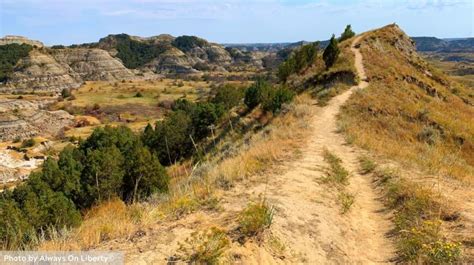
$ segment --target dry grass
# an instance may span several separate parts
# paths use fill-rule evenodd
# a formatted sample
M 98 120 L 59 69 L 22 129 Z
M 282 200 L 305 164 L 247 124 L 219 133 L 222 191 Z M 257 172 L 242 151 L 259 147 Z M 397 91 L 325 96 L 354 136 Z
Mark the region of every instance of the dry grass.
M 447 226 L 447 220 L 453 221 L 453 216 L 456 216 L 452 209 L 440 202 L 441 200 L 440 195 L 435 193 L 430 189 L 417 184 L 400 177 L 397 172 L 391 169 L 378 168 L 373 171 L 373 175 L 376 182 L 382 189 L 384 193 L 384 198 L 387 206 L 394 211 L 394 219 L 398 253 L 401 261 L 410 263 L 423 264 L 450 264 L 462 261 L 462 245 L 449 239 L 443 227 Z M 361 170 L 366 166 L 361 158 Z
M 43 250 L 88 249 L 98 245 L 102 241 L 116 238 L 131 237 L 135 232 L 161 220 L 175 220 L 198 210 L 219 210 L 219 191 L 221 187 L 218 180 L 224 178 L 231 183 L 251 176 L 268 168 L 273 164 L 289 156 L 304 143 L 305 137 L 310 133 L 309 120 L 312 116 L 312 101 L 309 95 L 304 94 L 297 97 L 287 108 L 285 113 L 273 118 L 265 128 L 258 133 L 248 132 L 248 138 L 238 137 L 239 141 L 235 141 L 236 135 L 231 135 L 218 144 L 220 146 L 230 144 L 236 147 L 235 154 L 224 157 L 209 156 L 208 160 L 193 166 L 190 161 L 171 166 L 168 171 L 171 177 L 170 190 L 168 194 L 152 198 L 147 202 L 129 206 L 118 200 L 103 204 L 88 211 L 81 226 L 77 229 L 64 233 L 49 241 L 44 241 L 38 248 Z
M 346 134 L 349 141 L 368 149 L 411 165 L 415 164 L 429 172 L 472 182 L 474 173 L 474 110 L 468 90 L 461 85 L 450 80 L 443 74 L 429 65 L 413 53 L 410 41 L 397 27 L 389 26 L 366 34 L 361 43 L 361 51 L 364 57 L 364 63 L 370 84 L 368 88 L 357 92 L 349 99 L 340 116 L 340 129 Z
M 53 240 L 44 241 L 37 249 L 42 250 L 54 251 L 61 250 L 81 250 L 88 249 L 98 244 L 103 241 L 120 237 L 130 237 L 145 224 L 147 224 L 148 218 L 153 215 L 153 212 L 144 211 L 143 206 L 138 205 L 126 206 L 123 201 L 116 199 L 92 208 L 84 215 L 84 220 L 80 227 L 74 230 L 57 237 Z
M 190 100 L 197 99 L 200 95 L 200 90 L 202 94 L 209 92 L 209 84 L 202 81 L 188 81 L 167 79 L 161 80 L 142 80 L 109 82 L 101 81 L 88 82 L 78 89 L 73 91 L 74 100 L 69 101 L 75 106 L 84 107 L 90 105 L 98 104 L 102 106 L 110 106 L 123 105 L 128 103 L 140 105 L 144 106 L 149 105 L 156 105 L 161 100 L 174 100 L 186 94 Z M 142 93 L 142 97 L 135 97 L 138 92 Z

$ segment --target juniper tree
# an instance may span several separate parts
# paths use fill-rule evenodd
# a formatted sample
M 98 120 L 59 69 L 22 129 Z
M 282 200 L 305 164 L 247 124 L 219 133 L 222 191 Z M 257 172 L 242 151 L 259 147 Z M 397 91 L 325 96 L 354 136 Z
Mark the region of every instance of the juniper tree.
M 328 45 L 324 51 L 323 55 L 323 59 L 327 68 L 329 68 L 334 65 L 339 55 L 340 51 L 338 47 L 338 42 L 334 34 L 333 34 Z
M 350 24 L 348 25 L 347 25 L 344 31 L 341 35 L 339 39 L 339 42 L 341 42 L 347 39 L 349 39 L 355 36 L 355 32 L 352 29 Z

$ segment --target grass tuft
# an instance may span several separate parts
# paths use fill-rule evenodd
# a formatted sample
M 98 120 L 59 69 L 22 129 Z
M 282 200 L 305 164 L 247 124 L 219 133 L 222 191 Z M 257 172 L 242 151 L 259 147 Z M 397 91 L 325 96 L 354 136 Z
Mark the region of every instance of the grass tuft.
M 323 154 L 324 160 L 328 163 L 330 167 L 326 177 L 323 181 L 339 184 L 345 185 L 349 183 L 348 182 L 349 172 L 342 166 L 342 162 L 340 158 L 339 158 L 328 150 L 324 148 Z
M 214 227 L 205 231 L 192 233 L 190 237 L 186 239 L 184 243 L 180 243 L 178 251 L 180 254 L 180 258 L 187 261 L 191 264 L 217 264 L 225 251 L 229 248 L 230 242 L 225 232 L 218 228 Z
M 388 169 L 380 169 L 373 172 L 377 183 L 383 188 L 387 206 L 394 210 L 394 217 L 395 229 L 397 236 L 397 246 L 400 258 L 405 262 L 411 263 L 428 264 L 447 264 L 459 262 L 462 257 L 461 244 L 448 239 L 442 232 L 443 216 L 446 216 L 447 211 L 446 207 L 437 200 L 437 196 L 431 190 L 401 178 L 394 170 Z
M 242 211 L 239 217 L 239 225 L 240 230 L 244 236 L 249 237 L 256 236 L 260 234 L 271 225 L 273 218 L 274 210 L 273 206 L 268 205 L 265 200 L 256 203 L 252 203 L 248 204 L 246 208 Z
M 341 191 L 338 197 L 339 203 L 341 206 L 341 213 L 344 214 L 348 212 L 355 201 L 355 196 L 352 194 L 347 192 Z
M 360 173 L 365 175 L 366 174 L 373 172 L 376 168 L 376 163 L 366 156 L 363 156 L 359 158 L 360 172 Z

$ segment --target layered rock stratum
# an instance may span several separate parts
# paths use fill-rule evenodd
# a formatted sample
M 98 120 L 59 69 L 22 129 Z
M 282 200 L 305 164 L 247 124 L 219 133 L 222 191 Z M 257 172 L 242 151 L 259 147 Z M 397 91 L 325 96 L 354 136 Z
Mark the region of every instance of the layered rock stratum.
M 86 81 L 114 81 L 135 78 L 135 74 L 124 66 L 120 60 L 111 56 L 108 52 L 100 49 L 77 48 L 52 49 L 44 47 L 41 43 L 22 37 L 14 37 L 8 36 L 0 39 L 0 45 L 13 44 L 11 43 L 34 45 L 34 48 L 29 52 L 28 56 L 19 60 L 15 66 L 12 74 L 5 83 L 0 83 L 0 93 L 18 93 L 47 92 L 56 93 L 60 92 L 64 89 L 74 89 L 79 87 Z

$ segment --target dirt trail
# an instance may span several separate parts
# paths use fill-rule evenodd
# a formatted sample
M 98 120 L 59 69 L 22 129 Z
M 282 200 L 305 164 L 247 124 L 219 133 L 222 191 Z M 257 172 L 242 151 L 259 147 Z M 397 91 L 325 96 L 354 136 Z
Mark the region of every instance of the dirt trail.
M 357 263 L 364 264 L 389 262 L 394 255 L 394 248 L 391 241 L 386 237 L 392 227 L 388 214 L 384 214 L 383 206 L 373 188 L 369 177 L 358 174 L 358 158 L 361 152 L 345 144 L 343 136 L 337 133 L 336 116 L 341 106 L 350 96 L 354 90 L 368 86 L 362 62 L 362 55 L 356 47 L 361 37 L 356 37 L 351 48 L 355 55 L 355 63 L 361 82 L 342 94 L 332 99 L 326 107 L 318 109 L 314 117 L 312 125 L 314 132 L 306 147 L 302 151 L 301 158 L 284 166 L 284 174 L 277 176 L 271 175 L 267 186 L 263 192 L 270 202 L 276 206 L 277 210 L 271 230 L 279 238 L 283 241 L 297 259 L 296 262 L 319 264 L 330 262 L 339 263 Z M 321 170 L 325 165 L 322 154 L 325 147 L 342 159 L 344 167 L 350 171 L 350 184 L 346 189 L 355 195 L 355 202 L 348 213 L 342 215 L 337 200 L 337 191 L 320 182 L 325 173 Z M 246 192 L 255 195 L 262 191 L 262 187 L 256 187 Z
M 139 264 L 161 263 L 174 254 L 177 244 L 185 238 L 194 230 L 214 224 L 227 224 L 235 219 L 235 215 L 251 200 L 263 195 L 275 207 L 276 211 L 269 233 L 286 247 L 283 253 L 276 254 L 267 243 L 263 246 L 251 241 L 242 246 L 233 244 L 233 256 L 238 256 L 241 264 L 326 264 L 330 263 L 341 264 L 360 264 L 389 263 L 394 256 L 395 251 L 391 241 L 387 236 L 391 228 L 390 216 L 383 211 L 384 208 L 372 186 L 370 177 L 358 174 L 358 159 L 361 151 L 346 145 L 343 136 L 337 133 L 336 116 L 342 104 L 349 98 L 353 91 L 367 86 L 362 57 L 357 47 L 360 37 L 356 37 L 351 48 L 355 55 L 355 65 L 361 81 L 358 85 L 333 98 L 326 107 L 316 107 L 316 112 L 311 123 L 313 130 L 312 135 L 296 160 L 283 163 L 256 183 L 243 183 L 228 191 L 221 202 L 223 212 L 214 214 L 204 213 L 192 214 L 176 222 L 148 232 L 146 236 L 130 242 L 112 242 L 102 245 L 101 249 L 118 249 L 127 252 L 127 260 Z M 327 165 L 322 154 L 325 147 L 342 159 L 344 167 L 350 171 L 350 183 L 345 189 L 355 196 L 355 201 L 348 213 L 342 215 L 341 207 L 338 203 L 338 190 L 320 181 L 325 175 L 324 169 Z M 267 179 L 265 184 L 262 179 Z

